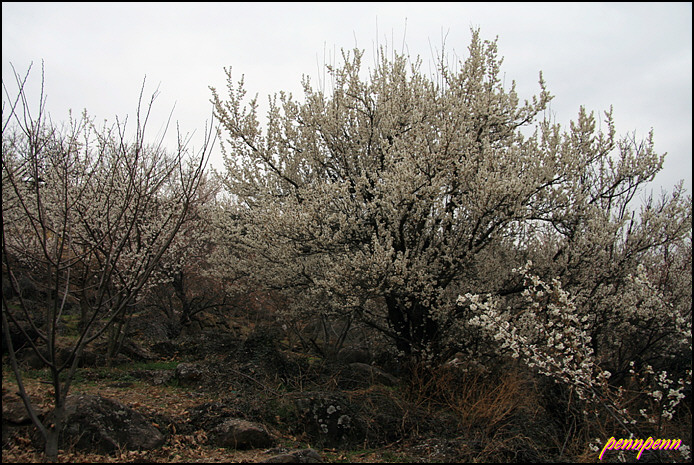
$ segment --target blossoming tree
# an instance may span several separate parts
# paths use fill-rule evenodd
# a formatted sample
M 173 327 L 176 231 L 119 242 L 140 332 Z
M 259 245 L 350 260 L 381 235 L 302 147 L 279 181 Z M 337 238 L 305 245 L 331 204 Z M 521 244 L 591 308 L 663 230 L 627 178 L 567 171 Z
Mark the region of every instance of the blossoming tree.
M 344 64 L 328 68 L 334 84 L 329 92 L 314 89 L 307 78 L 303 83 L 305 98 L 302 103 L 283 93 L 270 99 L 266 125 L 259 123 L 256 98 L 246 102 L 242 78 L 236 85 L 228 69 L 228 98 L 212 90 L 215 113 L 226 133 L 224 182 L 230 196 L 219 229 L 220 244 L 226 244 L 221 262 L 227 272 L 250 276 L 257 284 L 281 291 L 287 298 L 286 315 L 296 318 L 323 315 L 361 322 L 387 335 L 406 358 L 440 362 L 466 347 L 476 331 L 468 322 L 470 309 L 456 304 L 457 297 L 466 293 L 517 296 L 527 286 L 510 271 L 532 257 L 548 278 L 561 278 L 601 303 L 602 318 L 608 318 L 605 289 L 626 277 L 648 250 L 676 243 L 690 232 L 691 202 L 680 189 L 656 208 L 646 209 L 638 219 L 630 205 L 638 190 L 662 168 L 663 157 L 654 151 L 651 135 L 644 142 L 616 137 L 611 112 L 606 113 L 603 129 L 596 128 L 595 117 L 581 108 L 577 120 L 565 130 L 542 115 L 551 99 L 540 73 L 539 95 L 521 102 L 512 83 L 509 89 L 504 86 L 495 42 L 483 41 L 474 30 L 468 57 L 453 71 L 442 58 L 436 77 L 427 76 L 407 56 L 381 51 L 374 69 L 364 76 L 361 51 L 343 53 Z

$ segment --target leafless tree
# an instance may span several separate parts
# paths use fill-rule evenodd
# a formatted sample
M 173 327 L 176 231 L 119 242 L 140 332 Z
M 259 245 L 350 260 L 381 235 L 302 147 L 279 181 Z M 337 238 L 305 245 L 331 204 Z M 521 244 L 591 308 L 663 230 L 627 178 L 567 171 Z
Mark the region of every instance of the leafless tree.
M 12 94 L 3 81 L 2 142 L 2 254 L 3 274 L 9 278 L 13 296 L 3 294 L 2 323 L 12 366 L 23 401 L 32 419 L 44 438 L 46 460 L 57 460 L 58 440 L 63 427 L 65 401 L 77 369 L 89 344 L 112 331 L 109 350 L 112 354 L 121 338 L 124 323 L 145 289 L 152 284 L 153 273 L 160 259 L 175 239 L 195 200 L 213 142 L 212 131 L 206 132 L 203 147 L 197 154 L 191 155 L 187 138 L 178 137 L 178 147 L 171 155 L 160 145 L 146 145 L 145 132 L 156 91 L 149 102 L 143 102 L 144 83 L 138 104 L 133 142 L 126 137 L 127 121 L 97 128 L 86 112 L 63 127 L 53 125 L 46 112 L 43 82 L 38 108 L 33 111 L 25 92 L 28 72 L 23 78 L 15 72 L 17 91 Z M 42 422 L 24 387 L 9 328 L 19 333 L 50 372 L 54 404 L 52 424 Z M 20 275 L 32 280 L 41 297 L 35 301 L 25 298 L 19 284 Z M 69 313 L 79 314 L 78 334 L 65 337 L 65 324 Z

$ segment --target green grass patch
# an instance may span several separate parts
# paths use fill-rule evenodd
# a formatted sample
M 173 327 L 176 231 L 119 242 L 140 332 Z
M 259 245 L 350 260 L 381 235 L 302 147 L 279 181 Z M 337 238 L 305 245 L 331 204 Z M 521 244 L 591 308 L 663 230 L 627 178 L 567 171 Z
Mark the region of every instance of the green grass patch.
M 123 365 L 112 367 L 98 367 L 78 368 L 76 371 L 72 381 L 73 385 L 93 385 L 105 382 L 140 382 L 141 380 L 131 374 L 135 371 L 140 370 L 173 370 L 179 363 L 175 361 L 160 361 L 158 362 L 143 362 Z M 45 382 L 51 382 L 51 374 L 48 368 L 40 369 L 24 369 L 20 372 L 23 378 L 34 379 Z M 9 365 L 3 368 L 10 378 L 14 380 L 14 374 Z M 67 369 L 60 373 L 61 382 L 65 380 L 68 371 Z M 174 377 L 167 385 L 175 386 L 178 382 Z

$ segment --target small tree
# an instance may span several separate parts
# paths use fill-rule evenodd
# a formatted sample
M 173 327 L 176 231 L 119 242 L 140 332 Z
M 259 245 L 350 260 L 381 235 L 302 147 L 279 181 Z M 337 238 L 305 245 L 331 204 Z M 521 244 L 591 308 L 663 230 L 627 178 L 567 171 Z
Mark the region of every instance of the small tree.
M 226 255 L 219 260 L 225 270 L 250 275 L 258 284 L 280 290 L 290 297 L 287 313 L 359 320 L 388 336 L 401 354 L 409 358 L 443 361 L 468 342 L 457 295 L 468 293 L 519 294 L 525 286 L 509 271 L 534 255 L 548 255 L 545 271 L 570 275 L 587 293 L 596 285 L 588 257 L 597 251 L 608 261 L 609 242 L 625 232 L 632 214 L 628 206 L 638 190 L 662 168 L 663 157 L 654 152 L 651 138 L 642 143 L 616 139 L 611 113 L 606 114 L 605 131 L 596 129 L 595 118 L 581 109 L 577 120 L 563 133 L 559 125 L 539 117 L 551 99 L 540 74 L 540 95 L 521 103 L 512 84 L 509 90 L 504 87 L 495 42 L 483 41 L 474 30 L 468 56 L 454 72 L 441 60 L 436 80 L 427 76 L 405 56 L 380 50 L 377 66 L 363 79 L 360 50 L 345 54 L 341 67 L 328 67 L 334 84 L 331 93 L 313 90 L 307 78 L 304 82 L 305 102 L 298 102 L 284 93 L 272 98 L 264 131 L 258 122 L 256 99 L 244 105 L 243 79 L 236 86 L 227 70 L 229 96 L 226 101 L 212 88 L 214 111 L 229 139 L 224 146 L 226 169 L 224 180 L 231 198 L 220 228 L 220 243 L 226 243 Z M 686 215 L 678 214 L 660 228 L 641 228 L 642 242 L 632 235 L 619 276 L 652 245 L 676 240 L 686 233 Z M 680 194 L 665 209 L 682 212 L 686 202 Z M 667 219 L 660 215 L 642 221 L 654 225 Z M 598 281 L 612 276 L 608 267 Z
M 22 80 L 17 74 L 18 93 L 11 95 L 3 81 L 3 89 L 8 102 L 3 102 L 2 173 L 3 205 L 2 211 L 3 273 L 7 273 L 18 302 L 3 294 L 3 328 L 20 393 L 29 414 L 45 440 L 45 453 L 48 460 L 57 459 L 59 437 L 63 426 L 65 400 L 86 347 L 110 329 L 115 329 L 109 350 L 111 356 L 120 340 L 124 324 L 150 279 L 160 259 L 177 235 L 188 215 L 208 159 L 211 139 L 209 133 L 197 158 L 190 158 L 185 142 L 180 139 L 177 151 L 169 156 L 162 147 L 145 145 L 145 130 L 154 94 L 144 114 L 138 105 L 135 140 L 131 143 L 126 140 L 124 123 L 98 129 L 85 114 L 64 128 L 57 128 L 47 120 L 43 93 L 36 114 L 32 114 L 24 88 L 28 73 Z M 54 401 L 52 425 L 42 423 L 24 387 L 10 333 L 10 324 L 20 333 L 50 372 Z M 43 299 L 32 303 L 23 297 L 18 281 L 20 273 L 33 279 Z M 78 336 L 70 341 L 62 337 L 67 315 L 77 305 L 80 318 Z M 39 335 L 34 340 L 28 333 Z

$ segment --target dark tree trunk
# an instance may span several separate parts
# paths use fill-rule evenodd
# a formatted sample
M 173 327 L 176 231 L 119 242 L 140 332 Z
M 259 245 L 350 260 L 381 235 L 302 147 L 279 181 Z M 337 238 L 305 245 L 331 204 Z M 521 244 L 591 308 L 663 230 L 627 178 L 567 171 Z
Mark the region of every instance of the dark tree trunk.
M 396 348 L 409 359 L 416 359 L 420 357 L 423 349 L 428 348 L 436 351 L 439 345 L 437 340 L 438 334 L 438 325 L 432 318 L 429 308 L 417 303 L 405 304 L 399 298 L 392 296 L 386 296 L 386 302 L 388 313 L 388 320 L 396 335 L 395 340 Z
M 180 323 L 182 326 L 186 326 L 190 324 L 192 315 L 192 307 L 191 302 L 187 297 L 186 293 L 184 275 L 182 271 L 179 271 L 174 274 L 172 285 L 176 296 L 179 300 L 181 304 L 181 310 Z

